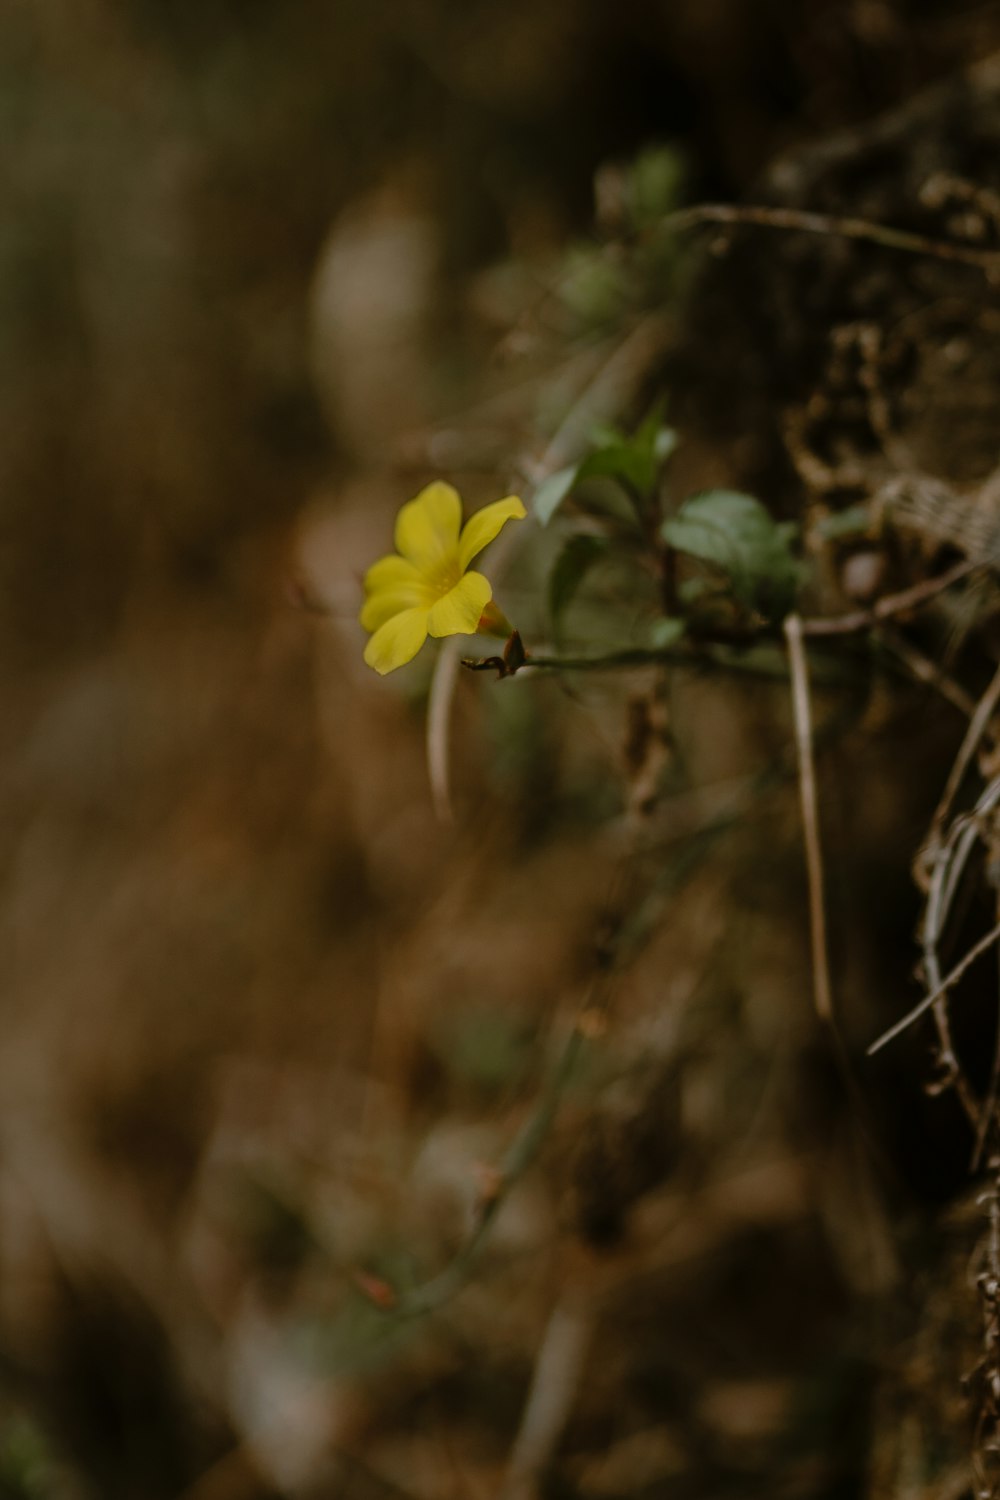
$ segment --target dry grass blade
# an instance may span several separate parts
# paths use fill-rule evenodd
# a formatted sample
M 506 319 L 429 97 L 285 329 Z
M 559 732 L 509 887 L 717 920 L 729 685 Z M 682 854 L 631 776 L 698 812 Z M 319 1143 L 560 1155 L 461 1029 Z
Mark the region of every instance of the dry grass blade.
M 924 975 L 930 994 L 927 1004 L 932 1009 L 938 1036 L 938 1059 L 943 1075 L 942 1087 L 953 1087 L 969 1122 L 978 1135 L 982 1118 L 979 1100 L 958 1059 L 952 1038 L 946 991 L 956 981 L 949 976 L 947 983 L 942 977 L 939 947 L 945 932 L 972 853 L 982 836 L 984 820 L 1000 803 L 1000 778 L 994 778 L 982 792 L 971 814 L 954 820 L 945 842 L 931 841 L 924 848 L 929 852 L 931 869 L 922 928 L 922 942 Z M 979 954 L 982 945 L 976 945 L 962 962 L 970 961 Z M 980 942 L 988 948 L 988 936 Z M 939 835 L 933 832 L 930 838 L 939 840 Z M 970 741 L 972 725 L 965 743 Z
M 803 623 L 800 615 L 792 614 L 785 619 L 784 630 L 788 649 L 808 884 L 811 944 L 816 1012 L 825 1023 L 832 1024 L 833 1014 L 825 904 L 824 874 L 816 786 L 811 705 L 807 663 L 803 639 Z
M 964 955 L 962 959 L 929 994 L 866 1049 L 869 1056 L 874 1055 L 942 1000 L 977 959 L 1000 940 L 1000 923 L 998 923 Z
M 936 847 L 943 827 L 950 813 L 964 777 L 989 727 L 990 722 L 1000 703 L 1000 668 L 998 668 L 987 689 L 980 699 L 952 767 L 942 796 L 933 816 L 928 842 L 931 848 Z
M 548 1323 L 536 1361 L 528 1398 L 512 1453 L 501 1500 L 537 1500 L 544 1471 L 551 1460 L 572 1408 L 590 1341 L 592 1314 L 575 1299 L 565 1299 L 556 1306 Z

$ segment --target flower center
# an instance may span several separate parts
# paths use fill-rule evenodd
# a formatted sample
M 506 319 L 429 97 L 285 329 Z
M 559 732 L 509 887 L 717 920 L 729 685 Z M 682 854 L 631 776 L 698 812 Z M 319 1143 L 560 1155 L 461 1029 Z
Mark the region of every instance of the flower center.
M 427 588 L 434 596 L 435 600 L 441 599 L 455 588 L 462 578 L 462 572 L 457 557 L 450 557 L 426 572 L 424 581 Z

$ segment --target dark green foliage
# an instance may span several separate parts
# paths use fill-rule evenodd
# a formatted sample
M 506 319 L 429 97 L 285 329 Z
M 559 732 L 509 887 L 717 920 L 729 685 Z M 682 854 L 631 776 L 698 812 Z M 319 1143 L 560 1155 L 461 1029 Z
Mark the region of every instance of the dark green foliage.
M 779 620 L 792 605 L 802 571 L 790 548 L 797 529 L 792 523 L 776 523 L 761 503 L 753 497 L 728 490 L 714 490 L 691 498 L 662 527 L 663 538 L 678 551 L 715 566 L 725 572 L 737 601 L 763 614 L 768 620 Z

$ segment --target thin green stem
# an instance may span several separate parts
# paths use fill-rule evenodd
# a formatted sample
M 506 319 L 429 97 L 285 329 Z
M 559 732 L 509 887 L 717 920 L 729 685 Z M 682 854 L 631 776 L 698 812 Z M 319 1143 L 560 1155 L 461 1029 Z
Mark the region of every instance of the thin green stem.
M 578 1019 L 556 1058 L 533 1111 L 514 1140 L 501 1166 L 497 1188 L 482 1207 L 475 1227 L 452 1261 L 439 1275 L 399 1300 L 389 1315 L 395 1319 L 418 1318 L 437 1310 L 453 1298 L 465 1283 L 495 1220 L 512 1189 L 535 1159 L 550 1130 L 566 1087 L 576 1067 L 586 1040 Z
M 516 670 L 525 671 L 531 669 L 554 672 L 605 672 L 666 665 L 684 666 L 695 669 L 720 669 L 783 680 L 789 678 L 787 659 L 777 645 L 766 638 L 759 638 L 743 647 L 720 644 L 658 648 L 630 647 L 597 656 L 559 656 L 531 653 Z M 833 683 L 853 680 L 853 674 L 841 654 L 814 657 L 818 680 Z M 476 671 L 503 666 L 499 658 L 463 659 L 463 666 Z

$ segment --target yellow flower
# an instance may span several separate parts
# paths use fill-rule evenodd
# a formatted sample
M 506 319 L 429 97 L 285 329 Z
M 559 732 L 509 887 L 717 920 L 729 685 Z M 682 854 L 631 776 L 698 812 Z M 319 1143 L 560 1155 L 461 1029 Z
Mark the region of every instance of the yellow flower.
M 480 572 L 468 571 L 471 560 L 496 537 L 508 520 L 523 518 L 527 512 L 519 498 L 511 496 L 482 508 L 461 528 L 461 501 L 455 488 L 442 482 L 433 482 L 400 509 L 395 528 L 396 553 L 380 559 L 366 573 L 364 583 L 366 597 L 359 623 L 372 634 L 364 652 L 365 662 L 382 675 L 412 660 L 429 634 L 434 637 L 475 633 L 493 592 L 490 583 Z

